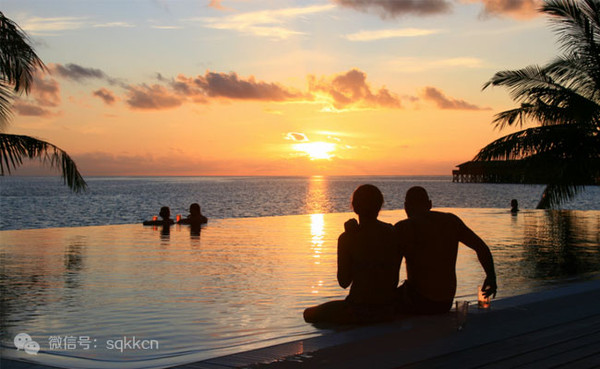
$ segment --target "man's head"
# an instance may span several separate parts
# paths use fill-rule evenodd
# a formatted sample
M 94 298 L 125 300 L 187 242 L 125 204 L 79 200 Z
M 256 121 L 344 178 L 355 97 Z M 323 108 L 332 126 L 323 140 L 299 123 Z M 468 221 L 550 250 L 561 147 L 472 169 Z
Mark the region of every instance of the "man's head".
M 422 214 L 428 211 L 432 208 L 432 203 L 428 195 L 426 190 L 422 187 L 418 186 L 414 186 L 409 189 L 406 193 L 404 207 L 408 217 L 417 215 Z
M 379 212 L 383 204 L 383 196 L 380 190 L 375 185 L 366 184 L 358 187 L 354 192 L 352 198 L 352 206 L 355 213 L 362 217 L 371 218 L 377 218 Z
M 164 207 L 161 207 L 159 214 L 160 217 L 164 219 L 169 219 L 170 215 L 170 208 L 166 206 L 162 206 Z

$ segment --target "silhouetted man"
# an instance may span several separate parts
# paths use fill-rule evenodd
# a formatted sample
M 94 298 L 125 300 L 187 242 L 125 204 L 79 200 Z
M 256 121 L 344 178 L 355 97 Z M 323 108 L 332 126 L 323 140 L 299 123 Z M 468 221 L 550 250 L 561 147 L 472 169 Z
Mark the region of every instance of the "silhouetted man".
M 398 288 L 399 311 L 403 313 L 412 313 L 431 314 L 447 312 L 451 308 L 457 287 L 456 272 L 455 271 L 459 241 L 475 251 L 486 275 L 482 288 L 486 296 L 495 296 L 497 288 L 493 259 L 489 248 L 484 241 L 463 223 L 461 219 L 454 214 L 432 211 L 432 203 L 423 187 L 411 187 L 407 192 L 404 206 L 408 219 L 400 221 L 395 225 L 400 241 L 401 252 L 406 259 L 407 279 L 403 285 Z
M 351 286 L 349 294 L 345 300 L 332 301 L 304 310 L 304 320 L 311 323 L 368 323 L 393 319 L 401 259 L 395 230 L 391 224 L 379 221 L 377 217 L 383 203 L 383 196 L 378 188 L 372 185 L 362 185 L 357 188 L 353 194 L 352 201 L 353 210 L 359 215 L 359 223 L 355 223 L 355 229 L 341 234 L 338 240 L 338 262 L 337 277 L 340 287 L 345 288 Z

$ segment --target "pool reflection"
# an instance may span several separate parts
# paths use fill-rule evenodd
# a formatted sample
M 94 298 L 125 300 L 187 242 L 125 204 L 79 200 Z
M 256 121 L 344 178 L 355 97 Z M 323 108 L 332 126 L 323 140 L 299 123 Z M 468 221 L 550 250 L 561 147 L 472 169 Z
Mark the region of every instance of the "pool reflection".
M 35 359 L 48 364 L 61 364 L 60 355 L 80 358 L 82 367 L 96 367 L 105 362 L 127 360 L 130 366 L 144 367 L 142 360 L 152 357 L 167 360 L 165 366 L 205 359 L 232 352 L 292 340 L 318 331 L 303 322 L 302 311 L 305 307 L 348 295 L 336 281 L 337 239 L 350 213 L 323 214 L 316 212 L 309 215 L 215 220 L 202 230 L 202 241 L 186 226 L 171 226 L 169 238 L 162 238 L 160 229 L 135 225 L 70 228 L 1 232 L 0 259 L 0 295 L 2 344 L 7 354 L 15 355 L 12 340 L 17 333 L 26 332 L 42 345 L 42 352 Z M 499 290 L 498 297 L 504 297 L 575 279 L 583 279 L 600 270 L 599 229 L 600 211 L 522 211 L 516 217 L 500 209 L 446 209 L 457 214 L 489 244 L 494 254 L 498 274 Z M 49 355 L 47 342 L 50 335 L 92 336 L 100 341 L 126 335 L 160 340 L 161 352 L 130 352 L 125 355 L 105 350 L 88 351 L 78 350 Z M 461 246 L 458 261 L 458 295 L 473 296 L 484 275 L 473 251 Z M 393 223 L 405 217 L 404 211 L 382 211 L 381 219 Z M 307 200 L 328 192 L 322 181 L 315 180 Z
M 597 271 L 600 264 L 599 216 L 591 212 L 561 210 L 545 211 L 542 217 L 525 217 L 525 232 L 524 241 L 525 255 L 528 265 L 525 269 L 531 279 L 546 279 L 550 280 L 574 277 L 584 274 Z

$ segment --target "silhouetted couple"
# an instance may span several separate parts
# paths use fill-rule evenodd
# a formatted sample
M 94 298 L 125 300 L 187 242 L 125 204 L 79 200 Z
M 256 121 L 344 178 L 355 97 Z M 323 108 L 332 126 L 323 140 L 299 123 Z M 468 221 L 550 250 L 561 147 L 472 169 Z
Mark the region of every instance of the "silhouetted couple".
M 200 205 L 197 203 L 192 203 L 189 208 L 190 214 L 186 218 L 178 220 L 176 224 L 188 224 L 188 225 L 200 227 L 201 224 L 207 223 L 207 219 L 203 214 L 202 216 Z M 150 221 L 144 221 L 143 224 L 146 225 L 165 226 L 169 226 L 175 224 L 174 220 L 170 218 L 170 209 L 167 205 L 160 208 L 159 216 L 162 218 L 160 220 L 156 219 L 156 218 Z
M 475 251 L 486 275 L 482 288 L 487 296 L 495 296 L 497 287 L 492 255 L 487 245 L 454 214 L 431 211 L 432 203 L 423 187 L 412 187 L 407 191 L 404 205 L 408 218 L 393 225 L 379 221 L 377 217 L 383 203 L 383 197 L 378 188 L 372 185 L 362 185 L 355 190 L 352 199 L 352 206 L 359 218 L 358 223 L 353 219 L 345 223 L 345 232 L 338 238 L 338 282 L 342 288 L 350 287 L 350 293 L 345 300 L 332 301 L 305 310 L 304 319 L 311 323 L 371 323 L 391 320 L 398 314 L 433 314 L 448 312 L 452 305 L 457 285 L 455 268 L 459 241 Z M 406 260 L 407 280 L 398 288 L 400 264 L 403 256 Z

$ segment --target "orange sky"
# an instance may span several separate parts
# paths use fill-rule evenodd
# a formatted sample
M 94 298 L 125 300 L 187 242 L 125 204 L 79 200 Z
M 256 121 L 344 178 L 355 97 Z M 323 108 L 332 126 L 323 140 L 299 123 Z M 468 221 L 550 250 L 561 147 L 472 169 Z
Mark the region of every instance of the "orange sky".
M 141 3 L 130 9 L 118 2 L 89 1 L 78 4 L 61 0 L 54 2 L 5 0 L 3 13 L 20 24 L 31 36 L 50 73 L 39 77 L 31 94 L 15 102 L 15 116 L 7 133 L 27 134 L 50 141 L 71 154 L 84 175 L 404 175 L 450 174 L 455 165 L 471 159 L 485 144 L 509 132 L 493 130 L 493 115 L 514 105 L 505 90 L 480 88 L 498 70 L 521 68 L 533 63 L 544 63 L 557 53 L 548 25 L 530 10 L 535 1 L 431 0 L 428 7 L 404 6 L 409 2 L 328 0 L 300 1 L 194 1 Z

